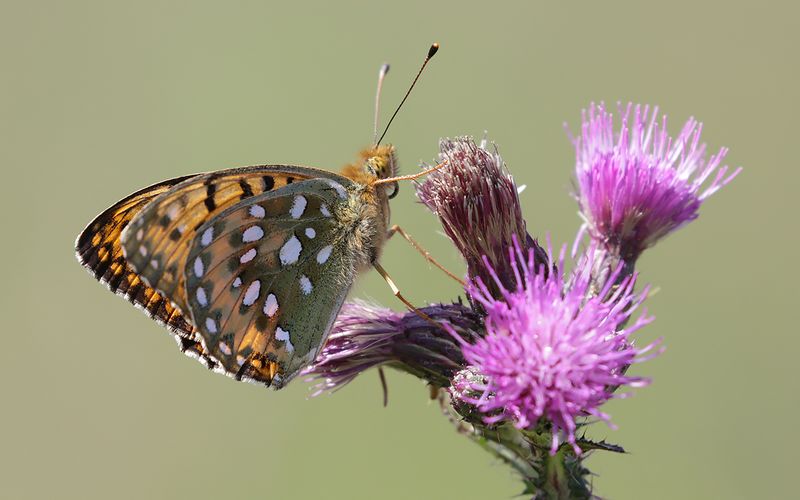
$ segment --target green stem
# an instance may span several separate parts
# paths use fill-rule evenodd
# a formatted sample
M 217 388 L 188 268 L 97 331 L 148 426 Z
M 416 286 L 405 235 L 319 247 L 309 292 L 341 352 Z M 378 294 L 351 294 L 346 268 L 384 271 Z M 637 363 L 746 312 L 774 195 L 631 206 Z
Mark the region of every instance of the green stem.
M 568 482 L 564 462 L 564 450 L 560 449 L 555 456 L 550 456 L 549 452 L 544 459 L 545 470 L 544 479 L 544 483 L 542 486 L 542 490 L 546 498 L 559 499 L 569 499 L 567 484 Z
M 511 467 L 520 475 L 525 487 L 523 494 L 528 494 L 535 499 L 547 500 L 587 499 L 591 498 L 591 489 L 585 478 L 589 472 L 583 467 L 581 459 L 574 454 L 570 445 L 561 445 L 554 456 L 550 454 L 551 441 L 552 437 L 549 431 L 537 429 L 537 431 L 521 431 L 508 422 L 493 426 L 487 426 L 479 422 L 465 420 L 447 403 L 448 399 L 440 398 L 443 410 L 459 432 L 467 436 L 484 449 Z
M 574 455 L 568 447 L 562 446 L 553 457 L 548 453 L 544 459 L 545 465 L 544 482 L 541 486 L 541 494 L 534 498 L 540 498 L 566 500 L 571 499 L 587 499 L 592 498 L 591 490 L 584 478 L 587 471 L 583 467 L 579 458 Z

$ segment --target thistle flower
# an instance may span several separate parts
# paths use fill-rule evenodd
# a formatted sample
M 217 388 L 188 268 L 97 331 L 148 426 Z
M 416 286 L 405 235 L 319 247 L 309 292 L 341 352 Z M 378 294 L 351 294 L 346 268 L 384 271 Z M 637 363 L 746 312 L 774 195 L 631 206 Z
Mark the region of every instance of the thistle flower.
M 728 166 L 719 166 L 728 151 L 723 148 L 706 160 L 706 145 L 699 143 L 702 125 L 693 118 L 688 120 L 676 139 L 667 136 L 667 116 L 658 117 L 658 109 L 629 104 L 624 110 L 620 107 L 622 118 L 619 130 L 615 132 L 613 116 L 602 103 L 583 111 L 580 137 L 573 139 L 576 150 L 576 173 L 579 191 L 576 196 L 585 222 L 582 228 L 614 254 L 630 262 L 635 261 L 642 251 L 656 243 L 661 238 L 696 218 L 702 202 L 739 174 L 740 168 L 728 175 Z M 710 177 L 710 183 L 702 187 Z
M 449 325 L 448 331 L 429 322 L 413 312 L 397 312 L 360 301 L 345 304 L 325 345 L 313 365 L 304 371 L 313 380 L 320 380 L 315 395 L 327 390 L 338 390 L 367 369 L 383 365 L 388 365 L 401 369 L 440 387 L 447 386 L 452 375 L 463 367 L 464 359 L 459 344 L 451 335 L 455 334 L 465 342 L 473 342 L 484 332 L 481 317 L 466 306 L 459 304 L 443 304 L 426 307 L 420 310 L 436 322 Z
M 451 239 L 466 261 L 468 277 L 481 277 L 494 294 L 498 292 L 483 263 L 484 256 L 488 260 L 503 285 L 510 286 L 514 283 L 514 274 L 505 257 L 507 247 L 513 237 L 523 243 L 524 249 L 533 248 L 538 263 L 545 263 L 548 256 L 528 234 L 521 210 L 517 187 L 496 148 L 492 151 L 487 150 L 485 140 L 479 147 L 471 137 L 460 137 L 455 139 L 441 139 L 439 146 L 440 150 L 439 161 L 447 161 L 447 167 L 429 175 L 417 188 L 417 195 L 422 202 L 439 217 L 446 234 Z
M 466 137 L 441 141 L 439 159 L 449 165 L 431 174 L 416 188 L 419 199 L 440 218 L 445 231 L 467 263 L 469 305 L 443 304 L 420 309 L 432 321 L 412 312 L 399 313 L 360 302 L 346 304 L 315 364 L 304 372 L 318 381 L 316 394 L 340 388 L 369 368 L 386 365 L 407 371 L 438 389 L 443 408 L 458 430 L 514 468 L 524 479 L 526 491 L 538 498 L 590 498 L 591 484 L 581 454 L 594 449 L 621 452 L 621 447 L 575 435 L 588 418 L 602 420 L 614 429 L 610 416 L 601 409 L 608 400 L 628 396 L 616 390 L 621 387 L 642 387 L 650 380 L 625 374 L 629 367 L 661 352 L 656 341 L 639 348 L 630 337 L 653 319 L 644 313 L 634 316 L 648 293 L 635 291 L 637 255 L 670 232 L 696 218 L 700 203 L 739 173 L 719 166 L 727 150 L 723 149 L 706 160 L 704 145 L 699 145 L 700 125 L 691 118 L 674 141 L 666 133 L 666 120 L 657 111 L 628 104 L 616 136 L 612 115 L 594 104 L 583 115 L 582 134 L 574 141 L 577 153 L 578 200 L 585 223 L 582 229 L 593 237 L 588 249 L 574 261 L 571 273 L 564 272 L 565 247 L 556 261 L 527 233 L 516 186 L 499 154 Z
M 630 340 L 631 334 L 651 321 L 651 317 L 642 314 L 632 325 L 622 329 L 617 327 L 627 321 L 645 298 L 646 292 L 634 294 L 635 275 L 624 280 L 615 289 L 610 283 L 594 297 L 587 296 L 591 281 L 588 273 L 578 269 L 568 277 L 563 273 L 564 249 L 556 266 L 550 265 L 548 274 L 536 272 L 534 253 L 530 249 L 526 255 L 515 241 L 507 263 L 515 272 L 516 286 L 510 289 L 501 284 L 489 262 L 485 261 L 486 270 L 502 293 L 502 299 L 496 299 L 480 277 L 468 286 L 470 295 L 486 310 L 486 336 L 471 344 L 459 339 L 465 360 L 484 378 L 469 377 L 470 391 L 461 386 L 455 395 L 484 413 L 484 422 L 491 424 L 510 419 L 519 430 L 534 427 L 544 419 L 552 424 L 551 455 L 556 453 L 562 433 L 578 455 L 581 451 L 576 442 L 576 418 L 590 415 L 610 425 L 610 416 L 599 409 L 610 398 L 621 397 L 610 390 L 611 386 L 641 386 L 649 382 L 643 378 L 624 375 L 625 369 L 631 364 L 644 360 L 643 355 L 654 347 L 655 343 L 639 349 Z M 590 257 L 581 262 L 592 262 Z

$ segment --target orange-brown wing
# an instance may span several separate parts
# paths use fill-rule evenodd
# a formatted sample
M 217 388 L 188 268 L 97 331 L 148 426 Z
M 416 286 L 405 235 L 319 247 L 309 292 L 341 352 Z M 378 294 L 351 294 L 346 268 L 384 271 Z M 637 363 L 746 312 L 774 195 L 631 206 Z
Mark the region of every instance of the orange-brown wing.
M 76 243 L 76 252 L 79 262 L 99 281 L 104 284 L 113 292 L 124 297 L 157 322 L 164 325 L 174 334 L 183 352 L 199 359 L 212 369 L 217 364 L 206 355 L 201 345 L 195 338 L 195 330 L 189 317 L 184 315 L 171 304 L 162 294 L 145 284 L 127 262 L 123 253 L 120 240 L 121 233 L 134 217 L 151 201 L 181 182 L 194 176 L 187 176 L 164 181 L 141 190 L 125 198 L 106 210 L 95 218 L 78 237 Z
M 340 177 L 335 174 L 321 170 L 304 167 L 277 165 L 267 165 L 224 170 L 192 177 L 176 185 L 156 198 L 138 213 L 121 235 L 122 248 L 128 263 L 145 283 L 171 300 L 174 306 L 184 313 L 188 312 L 183 271 L 189 248 L 199 227 L 227 208 L 249 197 L 279 189 L 298 180 L 303 180 L 315 177 Z

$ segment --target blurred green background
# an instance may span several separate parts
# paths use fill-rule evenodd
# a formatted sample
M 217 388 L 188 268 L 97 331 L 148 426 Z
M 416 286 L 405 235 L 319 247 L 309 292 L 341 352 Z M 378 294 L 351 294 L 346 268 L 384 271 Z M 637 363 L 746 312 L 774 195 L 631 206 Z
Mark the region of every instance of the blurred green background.
M 390 371 L 390 405 L 383 409 L 377 374 L 369 373 L 333 396 L 309 399 L 309 386 L 299 381 L 279 393 L 217 376 L 180 354 L 167 332 L 90 278 L 73 258 L 73 238 L 97 213 L 134 190 L 164 178 L 240 165 L 287 162 L 336 169 L 371 141 L 374 78 L 382 61 L 393 63 L 384 94 L 384 117 L 400 99 L 432 40 L 443 47 L 389 133 L 407 173 L 435 156 L 438 137 L 490 132 L 519 183 L 529 185 L 521 198 L 531 233 L 571 242 L 579 223 L 570 193 L 573 152 L 561 123 L 578 128 L 580 109 L 593 100 L 654 102 L 670 115 L 672 133 L 692 114 L 705 123 L 704 138 L 712 150 L 729 145 L 728 164 L 745 167 L 743 174 L 704 206 L 700 219 L 645 254 L 639 265 L 645 281 L 661 288 L 648 307 L 658 320 L 640 333 L 644 342 L 662 336 L 669 350 L 659 358 L 633 369 L 655 380 L 633 398 L 608 404 L 619 431 L 595 424 L 588 434 L 625 445 L 630 455 L 594 455 L 589 461 L 597 493 L 610 498 L 781 498 L 795 495 L 798 394 L 797 357 L 800 341 L 791 311 L 797 300 L 797 142 L 799 16 L 791 3 L 720 2 L 513 4 L 454 2 L 336 2 L 288 6 L 283 2 L 0 2 L 0 118 L 2 185 L 3 332 L 0 429 L 0 498 L 209 498 L 476 499 L 513 498 L 522 488 L 510 471 L 454 431 L 416 379 Z M 387 246 L 383 264 L 415 303 L 456 298 L 459 288 L 429 268 L 412 249 L 398 240 Z M 406 184 L 393 205 L 393 217 L 452 269 L 463 271 L 460 260 Z M 363 277 L 352 295 L 400 308 L 375 273 Z

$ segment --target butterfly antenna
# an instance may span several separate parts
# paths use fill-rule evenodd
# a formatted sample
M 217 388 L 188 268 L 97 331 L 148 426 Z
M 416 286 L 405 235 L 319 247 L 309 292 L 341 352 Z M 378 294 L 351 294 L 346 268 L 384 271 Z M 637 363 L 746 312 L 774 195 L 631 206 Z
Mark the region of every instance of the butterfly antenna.
M 439 43 L 433 43 L 430 48 L 426 57 L 420 69 L 402 100 L 392 115 L 379 139 L 375 143 L 376 146 L 380 144 L 387 132 L 391 124 L 411 92 L 420 76 L 428 63 L 437 52 L 439 48 Z
M 390 67 L 388 63 L 384 63 L 380 68 L 379 73 L 376 94 L 375 98 L 374 117 L 374 140 L 377 145 L 378 139 L 378 133 L 380 105 L 380 99 L 383 83 L 386 76 L 389 71 Z

